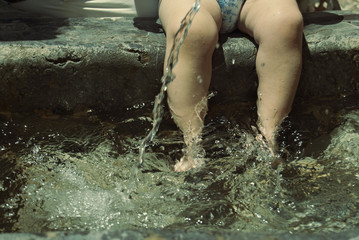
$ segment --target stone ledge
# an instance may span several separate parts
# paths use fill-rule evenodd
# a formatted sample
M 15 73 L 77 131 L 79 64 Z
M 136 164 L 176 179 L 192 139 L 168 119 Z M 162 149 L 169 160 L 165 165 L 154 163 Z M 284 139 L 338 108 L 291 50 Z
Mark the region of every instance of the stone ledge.
M 165 38 L 159 23 L 152 19 L 124 18 L 81 18 L 61 19 L 37 17 L 8 16 L 0 18 L 0 111 L 31 111 L 36 108 L 58 109 L 67 112 L 77 107 L 99 108 L 108 111 L 143 102 L 152 101 L 159 90 L 165 51 Z M 359 15 L 346 11 L 331 11 L 305 14 L 303 74 L 296 98 L 335 98 L 359 94 Z M 257 49 L 255 44 L 243 34 L 236 32 L 231 34 L 221 36 L 220 46 L 214 53 L 213 77 L 211 90 L 219 92 L 213 100 L 218 102 L 233 100 L 246 101 L 255 99 L 256 91 L 255 57 Z
M 37 234 L 20 233 L 8 234 L 0 234 L 0 239 L 13 240 L 43 240 L 47 239 L 58 240 L 86 240 L 109 239 L 138 240 L 151 239 L 156 240 L 175 239 L 192 240 L 190 239 L 205 240 L 218 240 L 216 239 L 230 240 L 234 239 L 239 240 L 265 239 L 288 240 L 319 240 L 323 239 L 330 240 L 356 240 L 359 236 L 359 231 L 355 230 L 336 233 L 297 234 L 283 233 L 273 234 L 275 233 L 246 233 L 222 231 L 219 230 L 214 232 L 196 231 L 172 230 L 133 230 L 113 229 L 108 231 L 81 233 L 62 233 L 64 232 Z

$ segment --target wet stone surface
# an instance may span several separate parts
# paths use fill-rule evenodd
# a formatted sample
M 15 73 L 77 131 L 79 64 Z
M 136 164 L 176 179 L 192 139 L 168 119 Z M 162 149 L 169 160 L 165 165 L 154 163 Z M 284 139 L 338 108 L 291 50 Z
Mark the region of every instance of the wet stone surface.
M 303 239 L 310 240 L 318 240 L 323 239 L 332 240 L 343 239 L 341 240 L 357 239 L 359 236 L 359 231 L 351 231 L 339 233 L 323 234 L 267 234 L 253 233 L 249 234 L 241 233 L 237 233 L 219 232 L 213 233 L 193 231 L 173 231 L 163 230 L 159 231 L 155 230 L 125 230 L 117 229 L 119 230 L 114 230 L 92 233 L 66 233 L 68 234 L 60 233 L 49 233 L 41 235 L 29 234 L 6 234 L 0 235 L 0 239 L 15 240 L 41 240 L 45 239 L 62 240 L 78 240 L 107 239 L 140 240 L 149 239 L 153 240 L 174 239 L 181 239 L 185 240 L 189 239 L 208 240 L 229 240 L 233 239 L 242 240 L 260 239 L 293 240 L 299 240 Z
M 359 13 L 359 2 L 355 0 L 339 0 L 339 3 L 342 10 L 350 10 L 356 13 Z

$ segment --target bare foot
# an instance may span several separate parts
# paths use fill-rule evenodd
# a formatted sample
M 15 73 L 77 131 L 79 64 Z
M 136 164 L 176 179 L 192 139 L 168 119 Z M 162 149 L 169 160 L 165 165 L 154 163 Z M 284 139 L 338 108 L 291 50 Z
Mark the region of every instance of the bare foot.
M 174 171 L 177 172 L 184 172 L 196 167 L 196 165 L 194 161 L 192 160 L 187 159 L 186 157 L 182 157 L 180 161 L 177 162 L 174 166 Z
M 201 166 L 203 162 L 203 158 L 205 154 L 203 147 L 201 146 L 199 142 L 193 141 L 188 145 L 186 146 L 183 157 L 174 165 L 174 171 L 179 172 L 183 172 Z
M 269 164 L 271 164 L 271 167 L 276 168 L 281 164 L 283 163 L 283 158 L 278 154 L 279 152 L 279 148 L 277 143 L 275 139 L 275 133 L 274 133 L 267 135 L 267 139 L 266 137 L 263 133 L 258 133 L 256 137 L 256 140 L 260 142 L 269 149 L 270 152 L 273 158 L 273 161 Z
M 260 133 L 256 135 L 255 139 L 260 142 L 269 149 L 270 153 L 274 156 L 277 151 L 277 144 L 273 141 L 269 141 L 263 136 L 264 135 Z

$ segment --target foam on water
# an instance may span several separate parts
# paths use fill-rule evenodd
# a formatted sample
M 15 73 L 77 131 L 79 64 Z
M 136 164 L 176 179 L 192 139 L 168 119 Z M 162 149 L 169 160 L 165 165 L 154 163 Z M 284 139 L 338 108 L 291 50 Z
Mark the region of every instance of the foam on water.
M 343 115 L 341 124 L 330 132 L 304 144 L 304 153 L 291 158 L 274 170 L 270 165 L 270 153 L 256 138 L 256 134 L 242 124 L 222 117 L 209 120 L 205 127 L 203 145 L 207 153 L 203 167 L 184 173 L 175 173 L 170 170 L 183 146 L 181 134 L 168 119 L 165 123 L 154 143 L 148 150 L 147 159 L 137 176 L 138 181 L 133 181 L 132 176 L 137 169 L 138 147 L 143 131 L 125 134 L 131 124 L 149 123 L 143 115 L 121 120 L 101 121 L 93 122 L 84 120 L 62 119 L 53 120 L 35 119 L 8 122 L 14 127 L 3 128 L 3 132 L 19 134 L 23 140 L 15 145 L 17 138 L 10 139 L 7 149 L 1 152 L 1 161 L 6 170 L 2 172 L 0 188 L 3 197 L 0 206 L 3 231 L 42 232 L 50 230 L 99 230 L 113 227 L 205 229 L 209 230 L 222 229 L 246 231 L 276 231 L 297 232 L 338 231 L 353 228 L 358 224 L 359 180 L 358 152 L 359 136 L 358 126 L 359 111 L 355 110 Z M 24 132 L 24 125 L 28 126 Z

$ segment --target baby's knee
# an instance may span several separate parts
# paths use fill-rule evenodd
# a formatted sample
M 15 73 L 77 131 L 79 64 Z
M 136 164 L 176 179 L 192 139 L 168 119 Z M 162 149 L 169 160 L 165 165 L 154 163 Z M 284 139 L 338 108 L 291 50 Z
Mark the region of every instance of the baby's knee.
M 292 11 L 284 13 L 284 12 L 273 16 L 273 19 L 271 19 L 272 28 L 274 32 L 272 33 L 275 35 L 284 40 L 294 40 L 302 36 L 303 28 L 303 17 L 299 10 L 294 10 Z
M 294 11 L 293 9 L 292 13 L 288 14 L 283 18 L 280 19 L 281 22 L 289 28 L 295 31 L 296 32 L 302 32 L 303 28 L 303 17 L 300 11 L 298 10 Z
M 209 17 L 204 16 L 200 14 L 195 16 L 194 20 L 191 25 L 185 40 L 183 43 L 183 48 L 192 51 L 196 52 L 200 51 L 207 52 L 214 48 L 218 40 L 218 29 L 216 24 L 214 20 Z M 180 23 L 173 21 L 173 23 L 167 25 L 166 34 L 168 44 L 173 42 L 180 27 Z

